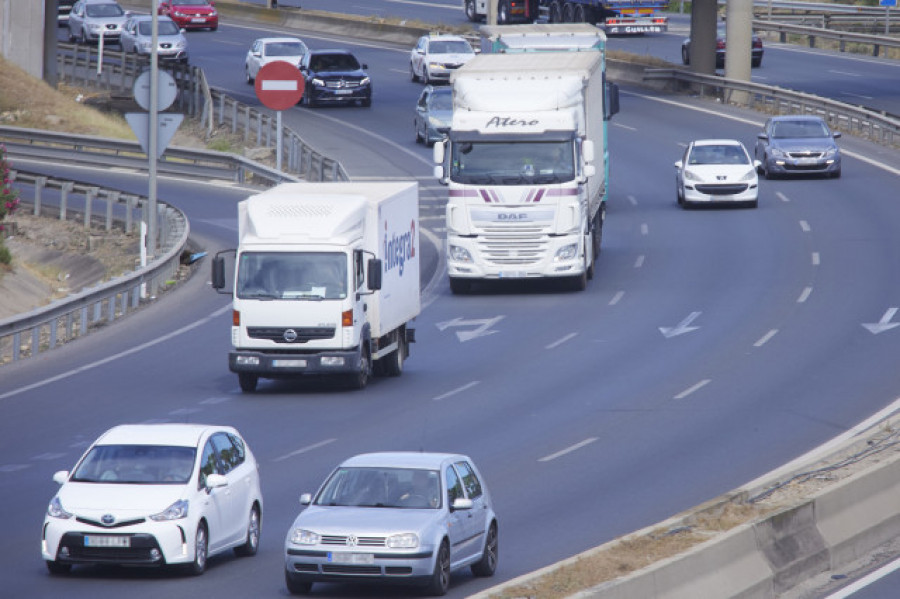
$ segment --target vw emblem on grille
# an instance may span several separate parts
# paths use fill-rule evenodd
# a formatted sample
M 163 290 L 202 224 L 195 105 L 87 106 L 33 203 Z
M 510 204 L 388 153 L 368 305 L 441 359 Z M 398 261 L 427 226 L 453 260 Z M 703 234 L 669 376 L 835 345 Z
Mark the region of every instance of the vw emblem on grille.
M 113 515 L 109 514 L 104 514 L 101 518 L 101 522 L 105 525 L 109 526 L 115 523 L 115 518 Z
M 717 180 L 722 181 L 727 179 L 727 176 L 717 175 L 716 178 Z
M 298 333 L 293 329 L 288 329 L 283 332 L 283 337 L 285 341 L 290 343 L 295 342 L 298 337 Z
M 347 537 L 346 541 L 346 545 L 353 547 L 357 545 L 358 543 L 358 538 L 354 535 L 352 534 Z

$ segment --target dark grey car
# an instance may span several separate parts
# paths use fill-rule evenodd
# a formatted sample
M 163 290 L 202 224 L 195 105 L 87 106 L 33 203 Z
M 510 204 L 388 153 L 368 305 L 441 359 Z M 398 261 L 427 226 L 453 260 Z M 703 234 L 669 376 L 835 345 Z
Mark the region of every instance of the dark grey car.
M 417 101 L 414 119 L 415 138 L 417 143 L 422 142 L 430 146 L 446 136 L 450 128 L 452 115 L 452 90 L 448 87 L 435 87 L 428 84 L 423 90 Z
M 763 131 L 758 134 L 754 154 L 761 164 L 760 171 L 769 179 L 779 176 L 798 174 L 819 174 L 836 178 L 841 176 L 841 152 L 834 139 L 841 137 L 841 132 L 833 132 L 821 117 L 804 115 L 781 115 L 768 118 Z

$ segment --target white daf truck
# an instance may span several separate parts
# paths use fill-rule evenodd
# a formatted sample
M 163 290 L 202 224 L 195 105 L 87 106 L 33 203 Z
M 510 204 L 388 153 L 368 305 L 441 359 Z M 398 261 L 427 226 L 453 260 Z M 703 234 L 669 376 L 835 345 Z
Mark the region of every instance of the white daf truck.
M 475 281 L 491 279 L 565 278 L 580 291 L 593 276 L 595 261 L 600 249 L 608 187 L 608 172 L 606 140 L 607 121 L 618 109 L 617 87 L 605 82 L 605 46 L 593 40 L 584 51 L 531 51 L 527 48 L 499 53 L 481 53 L 451 75 L 453 114 L 448 139 L 434 145 L 435 176 L 449 187 L 446 214 L 447 236 L 447 264 L 451 290 L 455 293 L 465 293 Z
M 238 203 L 239 248 L 218 253 L 212 264 L 212 284 L 218 291 L 234 295 L 229 369 L 237 374 L 242 391 L 255 392 L 259 378 L 279 379 L 307 375 L 341 375 L 355 388 L 365 387 L 371 374 L 400 375 L 414 335 L 412 320 L 420 313 L 420 285 L 418 192 L 416 182 L 285 183 Z M 227 290 L 228 253 L 234 253 L 233 285 Z

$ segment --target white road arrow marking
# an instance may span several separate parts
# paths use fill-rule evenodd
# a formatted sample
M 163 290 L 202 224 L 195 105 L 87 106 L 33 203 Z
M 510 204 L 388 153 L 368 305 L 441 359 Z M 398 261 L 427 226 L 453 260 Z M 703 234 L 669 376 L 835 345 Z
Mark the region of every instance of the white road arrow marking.
M 451 327 L 466 327 L 475 326 L 476 328 L 466 331 L 455 331 L 460 342 L 464 342 L 478 337 L 490 335 L 499 331 L 489 329 L 491 327 L 505 317 L 501 315 L 490 319 L 474 319 L 466 320 L 459 318 L 435 324 L 442 331 Z
M 890 307 L 884 314 L 878 323 L 863 323 L 862 325 L 873 334 L 877 334 L 894 328 L 900 325 L 900 323 L 893 323 L 891 321 L 898 310 L 898 307 Z
M 693 312 L 682 321 L 675 327 L 659 327 L 660 332 L 667 338 L 669 338 L 693 331 L 700 328 L 689 325 L 702 313 L 698 311 L 697 312 Z

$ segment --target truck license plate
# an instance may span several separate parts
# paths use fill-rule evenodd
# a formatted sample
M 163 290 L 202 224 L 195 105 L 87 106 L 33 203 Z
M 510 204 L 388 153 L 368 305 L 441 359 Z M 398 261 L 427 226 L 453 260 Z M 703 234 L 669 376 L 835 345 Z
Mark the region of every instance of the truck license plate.
M 328 552 L 328 561 L 334 563 L 348 564 L 367 565 L 374 564 L 374 554 L 368 553 L 331 552 Z
M 84 547 L 126 548 L 130 547 L 130 537 L 124 536 L 108 536 L 86 535 L 84 537 Z
M 272 367 L 307 367 L 307 360 L 303 359 L 276 359 L 272 361 Z

